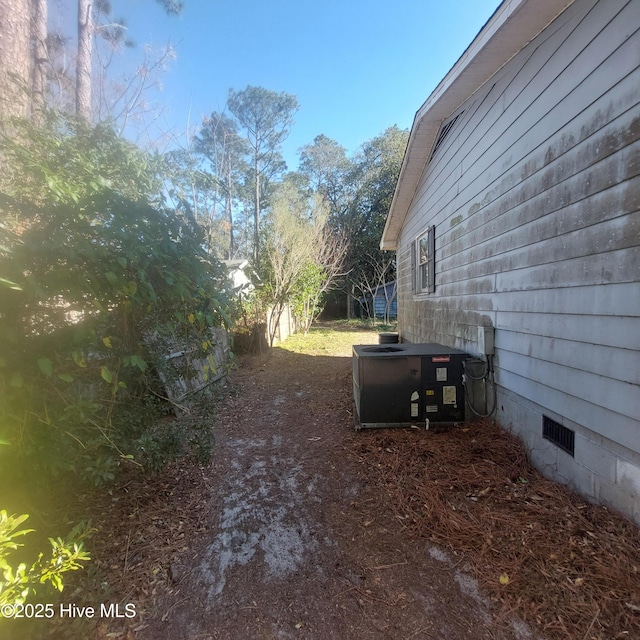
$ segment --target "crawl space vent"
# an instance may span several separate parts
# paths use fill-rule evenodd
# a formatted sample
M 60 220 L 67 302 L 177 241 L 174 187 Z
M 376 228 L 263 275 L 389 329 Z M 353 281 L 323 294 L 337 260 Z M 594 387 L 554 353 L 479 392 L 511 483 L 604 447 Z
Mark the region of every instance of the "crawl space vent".
M 543 438 L 547 439 L 572 456 L 574 456 L 575 432 L 572 430 L 545 416 L 543 416 Z

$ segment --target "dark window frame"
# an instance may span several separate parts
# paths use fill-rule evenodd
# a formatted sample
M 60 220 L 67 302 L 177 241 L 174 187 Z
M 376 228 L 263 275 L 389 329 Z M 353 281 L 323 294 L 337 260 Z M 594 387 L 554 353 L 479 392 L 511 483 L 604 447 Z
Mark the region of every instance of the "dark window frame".
M 414 290 L 416 294 L 432 294 L 435 290 L 435 226 L 431 225 L 416 238 L 414 245 Z

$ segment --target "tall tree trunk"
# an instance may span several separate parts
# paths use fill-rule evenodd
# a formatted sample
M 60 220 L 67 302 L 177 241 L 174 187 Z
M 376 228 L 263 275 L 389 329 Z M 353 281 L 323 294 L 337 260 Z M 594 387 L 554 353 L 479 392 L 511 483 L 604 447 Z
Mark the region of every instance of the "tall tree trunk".
M 30 65 L 31 0 L 0 0 L 0 28 L 2 32 L 0 38 L 0 118 L 12 116 L 27 117 L 29 107 Z
M 255 264 L 258 264 L 259 250 L 259 229 L 260 207 L 260 172 L 257 153 L 256 152 L 254 165 L 255 179 L 255 192 L 254 215 L 254 256 Z
M 76 66 L 76 113 L 89 123 L 91 119 L 91 106 L 92 100 L 91 91 L 93 28 L 93 21 L 92 6 L 90 0 L 78 0 L 78 46 Z
M 47 68 L 48 62 L 47 39 L 47 23 L 48 11 L 47 0 L 33 0 L 34 5 L 33 20 L 33 63 L 32 86 L 32 109 L 35 121 L 41 120 L 42 110 L 45 104 L 47 81 Z
M 225 202 L 225 211 L 229 227 L 229 234 L 228 257 L 229 260 L 233 259 L 235 252 L 234 230 L 233 221 L 232 200 L 232 196 L 231 196 L 233 185 L 231 173 L 230 160 L 228 162 L 226 179 L 227 179 Z

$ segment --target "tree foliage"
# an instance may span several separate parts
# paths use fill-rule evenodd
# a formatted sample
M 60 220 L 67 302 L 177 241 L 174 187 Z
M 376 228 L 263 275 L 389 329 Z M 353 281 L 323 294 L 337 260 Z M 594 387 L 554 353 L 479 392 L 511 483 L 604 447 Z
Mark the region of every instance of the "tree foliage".
M 371 258 L 378 257 L 383 261 L 389 254 L 381 251 L 379 246 L 387 215 L 390 208 L 409 133 L 393 126 L 363 145 L 355 159 L 351 179 L 357 187 L 349 207 L 341 220 L 341 224 L 348 229 L 349 234 L 354 240 L 350 248 L 348 264 L 355 271 L 370 271 Z
M 330 223 L 333 228 L 345 234 L 350 240 L 343 270 L 345 274 L 340 287 L 343 296 L 351 298 L 364 296 L 377 286 L 395 279 L 395 261 L 392 254 L 380 250 L 379 245 L 395 187 L 408 137 L 408 132 L 393 126 L 364 144 L 353 158 L 348 158 L 343 148 L 336 142 L 322 135 L 315 138 L 313 143 L 302 148 L 300 168 L 306 177 L 312 190 L 320 194 L 330 210 Z
M 97 51 L 94 41 L 97 37 L 105 42 L 112 53 L 123 45 L 133 47 L 133 42 L 126 37 L 126 21 L 121 18 L 117 19 L 112 16 L 112 8 L 110 0 L 98 0 L 94 2 L 87 0 L 78 0 L 77 33 L 77 49 L 75 75 L 75 113 L 87 122 L 92 121 L 96 106 L 101 105 L 103 96 L 103 87 L 110 56 L 101 64 L 101 72 L 97 78 L 100 91 L 96 91 L 94 74 L 95 60 Z M 174 0 L 157 0 L 169 15 L 179 15 L 184 5 Z M 146 65 L 146 70 L 139 78 L 141 82 L 136 82 L 137 90 L 145 87 L 150 65 Z M 161 66 L 163 58 L 170 57 L 172 49 L 168 48 L 158 62 Z M 120 111 L 128 116 L 133 105 L 129 105 Z M 133 100 L 135 106 L 139 106 L 139 100 L 128 94 L 129 101 Z M 120 97 L 127 95 L 126 89 Z
M 157 203 L 162 185 L 160 158 L 143 152 L 130 142 L 115 134 L 109 123 L 101 123 L 94 126 L 69 114 L 46 111 L 42 125 L 34 125 L 22 120 L 12 120 L 12 135 L 3 135 L 0 140 L 5 161 L 5 171 L 0 181 L 4 194 L 13 196 L 16 200 L 35 204 L 77 202 L 107 189 L 117 190 L 120 195 L 135 201 L 146 199 Z M 19 215 L 21 227 L 38 217 L 28 207 L 23 207 Z
M 254 263 L 259 260 L 260 246 L 260 222 L 269 200 L 270 187 L 286 168 L 280 147 L 289 134 L 298 105 L 297 98 L 291 94 L 279 93 L 260 87 L 249 86 L 240 91 L 231 89 L 227 99 L 227 112 L 213 112 L 205 118 L 194 141 L 192 151 L 204 161 L 198 173 L 208 175 L 210 202 L 208 217 L 222 232 L 222 244 L 217 253 L 231 259 L 240 256 L 253 258 Z
M 322 134 L 315 137 L 313 143 L 304 146 L 300 151 L 300 163 L 299 170 L 306 177 L 313 192 L 318 193 L 326 203 L 329 208 L 331 218 L 336 224 L 342 219 L 350 205 L 354 192 L 354 185 L 351 179 L 355 164 L 346 156 L 346 149 L 337 142 Z
M 296 96 L 283 92 L 279 93 L 260 87 L 248 86 L 245 90 L 238 91 L 231 89 L 227 101 L 227 105 L 244 135 L 249 150 L 250 162 L 250 171 L 247 176 L 251 189 L 251 198 L 253 210 L 253 255 L 256 262 L 260 253 L 260 219 L 263 208 L 264 198 L 269 182 L 273 177 L 287 169 L 281 154 L 281 145 L 287 137 L 293 122 L 293 117 L 298 109 L 298 102 Z
M 0 386 L 5 402 L 2 407 L 0 438 L 11 443 L 11 459 L 29 459 L 31 467 L 50 471 L 75 470 L 97 482 L 110 478 L 121 460 L 133 457 L 144 465 L 160 406 L 156 398 L 163 394 L 158 377 L 164 354 L 153 345 L 188 342 L 197 346 L 195 355 L 207 358 L 212 346 L 210 329 L 228 323 L 229 288 L 224 267 L 206 251 L 203 232 L 189 211 L 168 210 L 155 190 L 161 183 L 156 163 L 103 125 L 93 128 L 81 121 L 51 118 L 45 130 L 24 123 L 20 137 L 2 140 L 7 169 L 0 194 L 2 214 L 0 260 Z
M 263 236 L 264 249 L 261 257 L 260 274 L 263 284 L 262 294 L 271 309 L 271 321 L 272 333 L 269 337 L 273 343 L 275 329 L 286 304 L 291 304 L 305 333 L 319 313 L 321 296 L 334 284 L 341 271 L 348 244 L 346 237 L 333 230 L 328 224 L 329 211 L 318 194 L 309 195 L 296 183 L 294 174 L 280 184 L 274 194 Z
M 228 259 L 234 259 L 239 248 L 248 246 L 248 238 L 242 238 L 242 229 L 237 230 L 233 214 L 246 196 L 246 190 L 243 183 L 249 169 L 247 158 L 249 148 L 245 139 L 240 135 L 237 121 L 223 113 L 212 112 L 204 121 L 194 143 L 194 151 L 206 160 L 207 166 L 198 176 L 206 175 L 209 184 L 210 204 L 207 217 L 211 224 L 217 223 L 223 235 L 219 244 L 222 254 Z
M 28 597 L 38 591 L 41 585 L 52 585 L 58 592 L 64 589 L 64 574 L 82 568 L 82 563 L 88 561 L 90 557 L 83 547 L 83 541 L 91 532 L 90 524 L 81 522 L 64 538 L 49 538 L 51 549 L 47 558 L 44 552 L 39 553 L 37 559 L 30 563 L 13 561 L 12 555 L 25 545 L 18 541 L 34 531 L 21 527 L 29 517 L 26 513 L 19 516 L 9 515 L 4 509 L 0 513 L 0 612 L 3 607 L 8 607 L 7 611 L 14 611 L 16 606 L 24 604 Z

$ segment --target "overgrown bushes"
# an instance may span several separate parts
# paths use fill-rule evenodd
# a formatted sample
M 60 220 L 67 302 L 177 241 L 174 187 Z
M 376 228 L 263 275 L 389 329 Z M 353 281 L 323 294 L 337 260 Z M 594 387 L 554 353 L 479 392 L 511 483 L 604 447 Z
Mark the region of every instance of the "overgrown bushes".
M 49 114 L 46 125 L 39 128 L 20 121 L 12 122 L 12 135 L 1 137 L 0 157 L 4 166 L 0 184 L 0 376 L 0 439 L 10 445 L 0 448 L 0 481 L 16 484 L 38 476 L 45 479 L 70 470 L 97 484 L 110 479 L 123 460 L 152 467 L 196 441 L 197 453 L 203 454 L 202 425 L 184 425 L 188 435 L 168 426 L 169 416 L 159 428 L 157 420 L 168 412 L 161 379 L 166 345 L 190 345 L 191 357 L 208 360 L 214 346 L 212 328 L 227 324 L 231 293 L 224 266 L 209 254 L 201 228 L 188 210 L 177 211 L 165 207 L 161 192 L 165 184 L 160 159 L 145 154 L 103 125 L 93 128 L 71 118 Z

